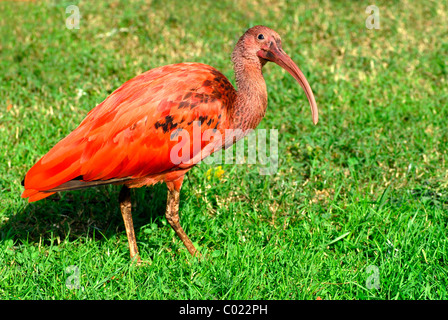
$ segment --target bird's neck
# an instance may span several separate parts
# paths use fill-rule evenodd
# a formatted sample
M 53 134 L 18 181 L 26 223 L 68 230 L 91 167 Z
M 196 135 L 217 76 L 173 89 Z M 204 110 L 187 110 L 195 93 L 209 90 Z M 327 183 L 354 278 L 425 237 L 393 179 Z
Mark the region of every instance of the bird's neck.
M 262 68 L 263 66 L 258 58 L 255 60 L 241 58 L 239 59 L 233 59 L 237 89 L 237 95 L 232 114 L 233 125 L 231 126 L 235 129 L 240 129 L 244 131 L 255 128 L 261 121 L 265 114 L 267 106 L 267 94 L 265 81 L 262 72 Z

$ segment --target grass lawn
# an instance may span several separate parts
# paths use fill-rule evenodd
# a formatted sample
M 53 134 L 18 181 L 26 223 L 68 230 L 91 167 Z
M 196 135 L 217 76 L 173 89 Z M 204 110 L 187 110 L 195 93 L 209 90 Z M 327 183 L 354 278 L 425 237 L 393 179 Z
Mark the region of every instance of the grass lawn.
M 0 299 L 417 299 L 448 299 L 448 88 L 448 4 L 443 1 L 376 1 L 380 14 L 380 29 L 366 29 L 368 2 L 316 1 L 181 1 L 54 1 L 0 3 Z M 112 186 L 62 193 L 31 204 L 20 198 L 24 174 L 46 152 L 79 124 L 89 111 L 125 81 L 149 69 L 167 64 L 189 61 L 211 64 L 234 81 L 230 55 L 237 40 L 247 28 L 261 23 L 281 34 L 284 49 L 299 65 L 313 89 L 320 111 L 320 122 L 314 127 L 305 93 L 288 73 L 271 63 L 264 68 L 269 97 L 268 113 L 258 128 L 278 129 L 279 166 L 275 175 L 259 175 L 259 164 L 225 164 L 222 169 L 204 162 L 188 173 L 181 194 L 181 225 L 206 258 L 200 262 L 191 257 L 164 218 L 166 191 L 165 184 L 133 190 L 135 228 L 141 256 L 147 263 L 139 267 L 130 264 L 127 240 L 118 204 L 119 187 Z M 77 4 L 81 14 L 79 29 L 66 29 L 66 6 Z

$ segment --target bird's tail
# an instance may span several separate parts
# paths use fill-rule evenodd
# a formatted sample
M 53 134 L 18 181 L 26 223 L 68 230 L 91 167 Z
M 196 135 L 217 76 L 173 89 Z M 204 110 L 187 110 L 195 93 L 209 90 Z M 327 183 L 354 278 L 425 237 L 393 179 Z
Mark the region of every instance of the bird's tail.
M 28 198 L 28 202 L 32 202 L 40 200 L 45 198 L 57 192 L 62 191 L 78 190 L 86 188 L 104 185 L 113 184 L 117 185 L 125 183 L 133 179 L 128 177 L 124 178 L 120 178 L 104 180 L 84 181 L 82 176 L 78 176 L 73 179 L 63 183 L 55 187 L 48 190 L 25 189 L 20 197 L 24 198 Z M 22 182 L 22 185 L 25 185 L 25 178 Z

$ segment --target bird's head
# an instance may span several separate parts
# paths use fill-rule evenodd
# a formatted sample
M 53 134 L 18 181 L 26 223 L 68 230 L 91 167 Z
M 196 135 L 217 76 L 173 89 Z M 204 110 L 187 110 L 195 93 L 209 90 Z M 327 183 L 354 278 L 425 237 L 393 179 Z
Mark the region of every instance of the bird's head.
M 258 59 L 259 63 L 263 66 L 270 61 L 275 63 L 290 73 L 299 83 L 305 92 L 311 107 L 313 123 L 316 124 L 318 121 L 318 108 L 311 88 L 307 80 L 304 75 L 298 67 L 282 48 L 281 38 L 276 31 L 264 26 L 256 26 L 247 30 L 237 43 L 236 50 L 235 55 L 239 50 L 239 54 L 250 60 Z

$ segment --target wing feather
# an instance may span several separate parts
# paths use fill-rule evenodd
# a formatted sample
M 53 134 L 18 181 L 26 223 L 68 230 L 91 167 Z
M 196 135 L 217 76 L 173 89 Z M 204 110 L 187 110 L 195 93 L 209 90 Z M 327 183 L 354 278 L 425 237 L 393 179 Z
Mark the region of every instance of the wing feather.
M 21 197 L 29 197 L 30 201 L 38 200 L 64 188 L 65 183 L 68 189 L 72 189 L 78 185 L 97 185 L 109 181 L 127 181 L 160 175 L 181 168 L 170 161 L 170 151 L 179 142 L 170 138 L 172 134 L 176 135 L 176 130 L 186 130 L 192 138 L 194 121 L 202 121 L 201 132 L 211 128 L 223 132 L 227 125 L 229 111 L 232 107 L 237 93 L 225 76 L 215 69 L 207 65 L 196 63 L 182 63 L 158 68 L 150 70 L 130 80 L 125 83 L 91 111 L 76 129 L 58 143 L 29 170 L 24 181 L 25 190 Z M 193 141 L 189 140 L 191 155 L 194 156 Z M 67 183 L 78 177 L 83 177 L 74 183 Z M 201 149 L 205 146 L 207 142 L 202 142 Z

